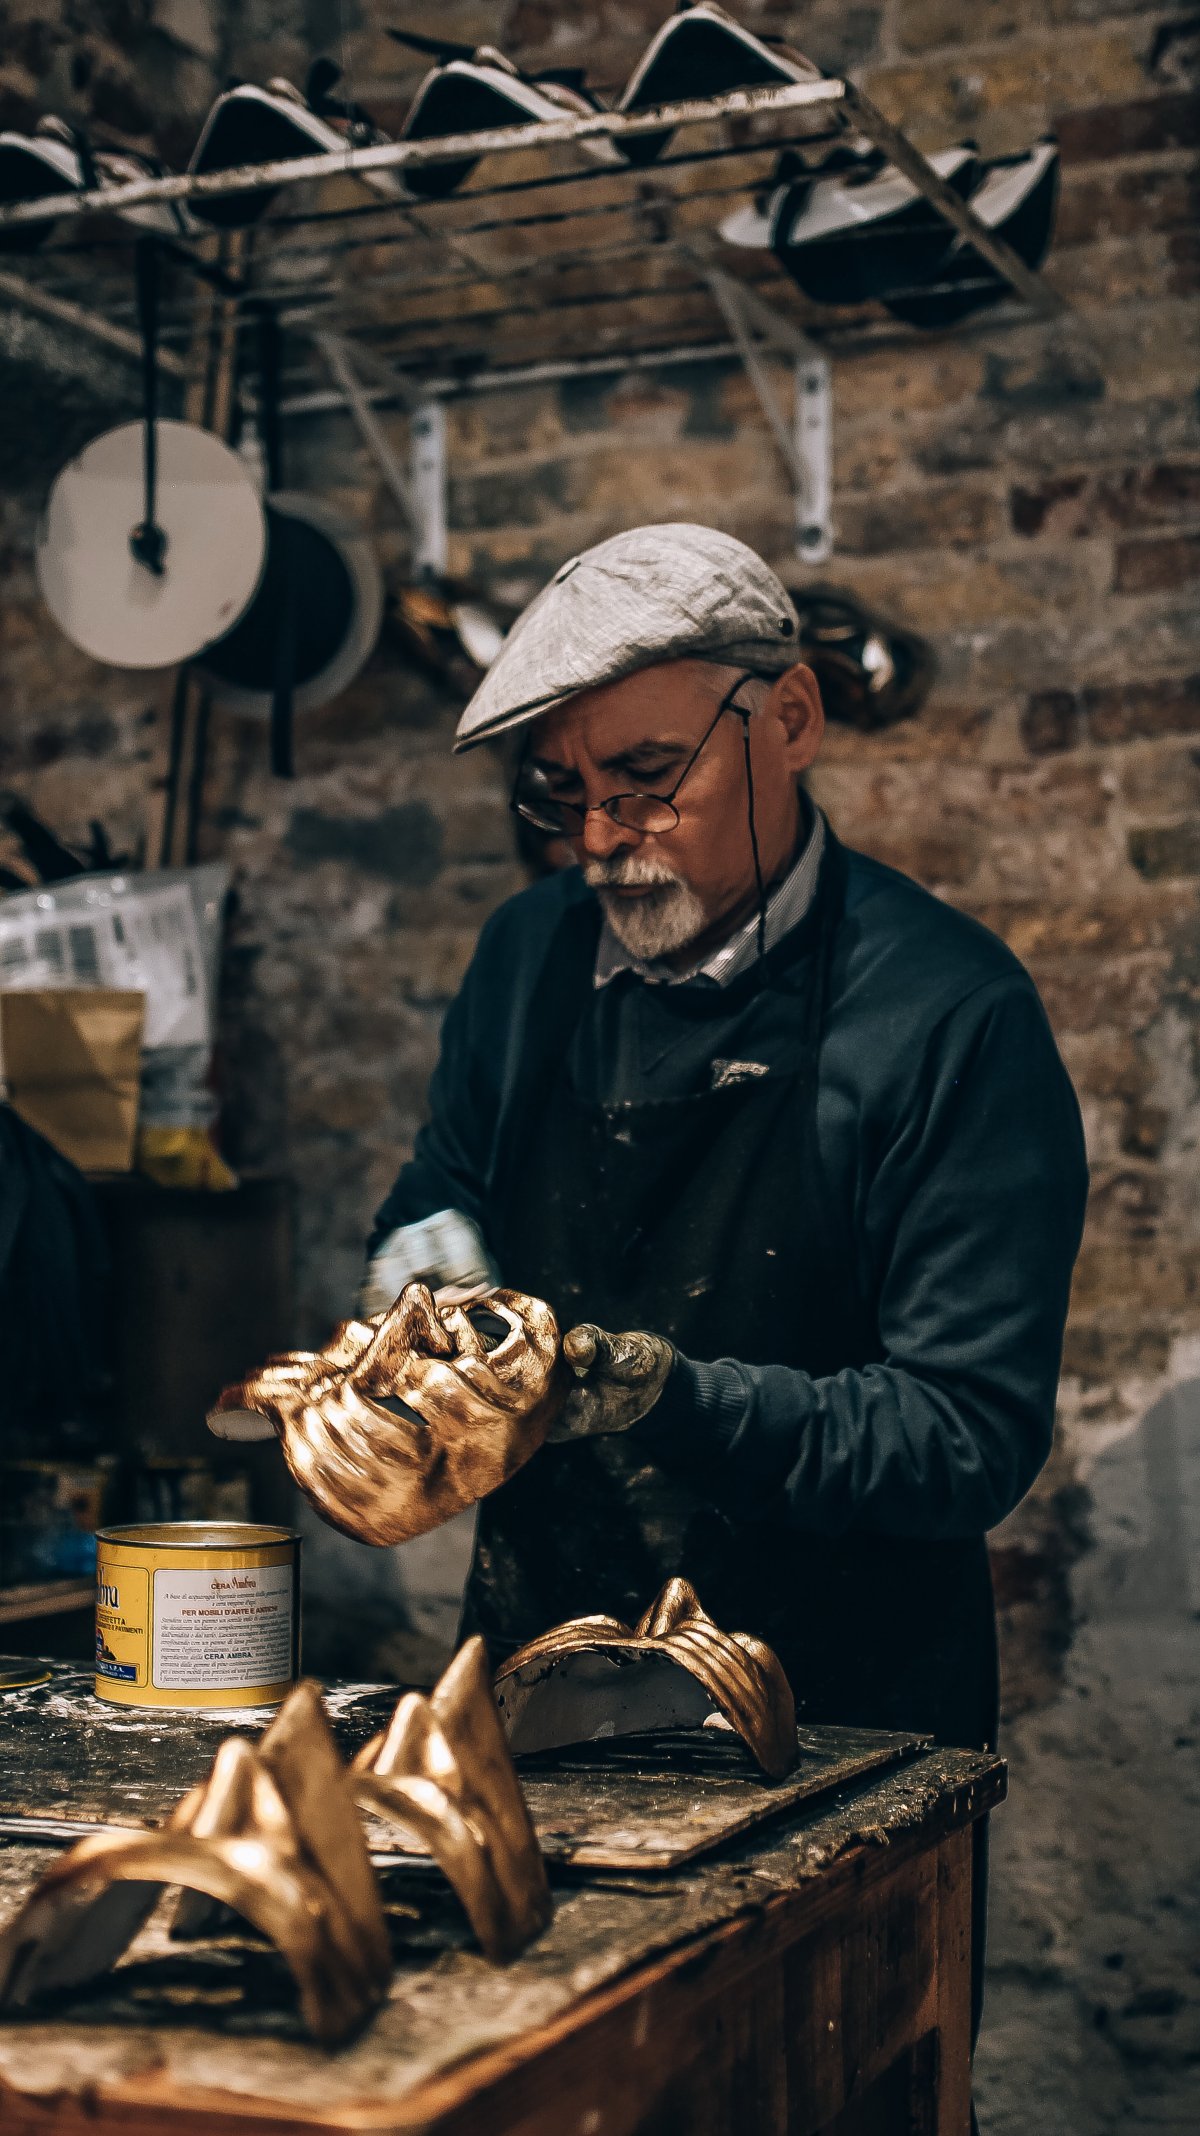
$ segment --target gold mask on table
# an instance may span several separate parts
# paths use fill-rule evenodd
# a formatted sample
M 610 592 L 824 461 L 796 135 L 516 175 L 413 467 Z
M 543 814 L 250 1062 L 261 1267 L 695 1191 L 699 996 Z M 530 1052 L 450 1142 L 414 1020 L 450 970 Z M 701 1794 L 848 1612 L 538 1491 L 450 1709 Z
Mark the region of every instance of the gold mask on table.
M 553 1908 L 545 1868 L 500 1722 L 483 1641 L 474 1636 L 460 1650 L 428 1698 L 410 1692 L 399 1701 L 387 1730 L 370 1741 L 352 1762 L 351 1781 L 359 1807 L 402 1827 L 434 1857 L 458 1895 L 486 1957 L 496 1962 L 513 1956 L 546 1926 Z
M 273 1942 L 296 1980 L 304 2024 L 315 2039 L 332 2047 L 351 2037 L 386 1997 L 392 1961 L 383 1906 L 357 1809 L 402 1826 L 450 1881 L 489 1960 L 511 1957 L 544 1928 L 553 1910 L 545 1868 L 501 1726 L 482 1640 L 475 1637 L 455 1657 L 428 1698 L 413 1692 L 401 1698 L 389 1726 L 346 1768 L 339 1758 L 316 1684 L 300 1683 L 257 1743 L 235 1735 L 221 1744 L 206 1780 L 186 1794 L 161 1830 L 105 1830 L 85 1838 L 49 1870 L 0 1937 L 0 2010 L 23 2008 L 48 1992 L 82 1986 L 115 1966 L 168 1888 L 181 1887 L 170 1933 L 190 1939 L 219 1931 L 229 1908 Z
M 108 1970 L 125 1951 L 168 1887 L 182 1887 L 173 1933 L 195 1935 L 216 1926 L 228 1907 L 274 1943 L 296 1980 L 304 2024 L 318 2042 L 335 2046 L 353 2035 L 385 1997 L 392 1966 L 382 1903 L 349 1784 L 314 1683 L 303 1683 L 291 1694 L 258 1743 L 232 1736 L 220 1746 L 207 1779 L 182 1799 L 166 1825 L 158 1830 L 113 1829 L 88 1836 L 51 1867 L 0 1938 L 0 2007 L 22 2007 L 49 1991 L 80 1986 Z
M 323 1351 L 286 1353 L 222 1394 L 208 1422 L 218 1436 L 240 1439 L 277 1435 L 293 1478 L 326 1521 L 359 1540 L 378 1545 L 395 1544 L 436 1528 L 507 1480 L 541 1445 L 569 1390 L 557 1323 L 547 1304 L 515 1291 L 498 1289 L 472 1305 L 438 1305 L 426 1285 L 414 1281 L 385 1314 L 341 1324 Z
M 689 1582 L 673 1577 L 633 1630 L 614 1618 L 598 1615 L 568 1621 L 517 1650 L 496 1673 L 496 1693 L 513 1755 L 659 1729 L 699 1728 L 713 1712 L 722 1715 L 769 1777 L 782 1778 L 797 1762 L 794 1698 L 778 1657 L 766 1643 L 743 1632 L 725 1633 L 707 1616 Z

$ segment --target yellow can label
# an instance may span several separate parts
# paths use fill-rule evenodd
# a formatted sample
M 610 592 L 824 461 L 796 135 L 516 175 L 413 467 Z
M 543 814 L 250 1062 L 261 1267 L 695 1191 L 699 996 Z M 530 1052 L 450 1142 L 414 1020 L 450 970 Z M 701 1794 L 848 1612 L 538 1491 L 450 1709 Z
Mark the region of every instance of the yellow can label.
M 167 1544 L 100 1538 L 97 1543 L 96 1694 L 122 1704 L 176 1706 L 228 1706 L 278 1703 L 298 1674 L 297 1543 L 292 1540 L 235 1547 Z

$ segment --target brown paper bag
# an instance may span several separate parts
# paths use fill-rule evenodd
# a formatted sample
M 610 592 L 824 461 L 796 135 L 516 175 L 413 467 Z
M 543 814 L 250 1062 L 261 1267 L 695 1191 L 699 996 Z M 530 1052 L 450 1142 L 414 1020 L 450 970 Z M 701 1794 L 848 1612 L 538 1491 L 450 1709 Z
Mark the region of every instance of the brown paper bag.
M 0 1062 L 12 1108 L 84 1172 L 129 1171 L 132 1165 L 138 1111 L 140 1058 L 145 1002 L 143 993 L 101 988 L 76 988 L 0 992 Z

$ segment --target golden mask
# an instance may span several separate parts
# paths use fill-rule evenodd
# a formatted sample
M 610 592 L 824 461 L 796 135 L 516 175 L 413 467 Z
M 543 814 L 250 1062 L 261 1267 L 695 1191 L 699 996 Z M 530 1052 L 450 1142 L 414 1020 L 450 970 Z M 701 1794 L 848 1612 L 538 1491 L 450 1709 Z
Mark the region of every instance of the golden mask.
M 630 1733 L 700 1727 L 715 1712 L 740 1736 L 766 1775 L 780 1779 L 795 1765 L 797 1753 L 794 1695 L 777 1656 L 765 1642 L 741 1632 L 725 1633 L 709 1618 L 687 1580 L 672 1578 L 633 1630 L 602 1614 L 569 1621 L 520 1648 L 496 1673 L 496 1692 L 511 1751 L 516 1755 Z
M 544 1865 L 498 1714 L 483 1641 L 474 1636 L 460 1650 L 428 1698 L 414 1692 L 402 1697 L 386 1730 L 367 1744 L 352 1763 L 352 1785 L 360 1807 L 399 1825 L 432 1854 L 457 1893 L 486 1957 L 496 1961 L 516 1955 L 548 1922 L 553 1908 Z
M 0 1938 L 0 2007 L 22 2007 L 48 1991 L 84 1985 L 116 1963 L 168 1887 L 182 1887 L 173 1933 L 202 1934 L 229 1908 L 249 1922 L 276 1946 L 296 1981 L 304 2024 L 317 2041 L 335 2046 L 353 2035 L 385 1997 L 392 1966 L 381 1900 L 347 1777 L 332 1738 L 316 1685 L 305 1682 L 293 1691 L 259 1742 L 232 1736 L 220 1746 L 207 1779 L 184 1797 L 165 1826 L 153 1831 L 110 1830 L 88 1836 L 49 1870 Z
M 502 1484 L 539 1448 L 569 1389 L 556 1319 L 546 1303 L 502 1288 L 471 1305 L 437 1305 L 426 1284 L 410 1283 L 386 1314 L 341 1324 L 323 1351 L 286 1353 L 222 1394 L 208 1422 L 218 1436 L 242 1439 L 277 1435 L 292 1476 L 324 1520 L 359 1540 L 380 1546 L 401 1542 L 437 1527 Z

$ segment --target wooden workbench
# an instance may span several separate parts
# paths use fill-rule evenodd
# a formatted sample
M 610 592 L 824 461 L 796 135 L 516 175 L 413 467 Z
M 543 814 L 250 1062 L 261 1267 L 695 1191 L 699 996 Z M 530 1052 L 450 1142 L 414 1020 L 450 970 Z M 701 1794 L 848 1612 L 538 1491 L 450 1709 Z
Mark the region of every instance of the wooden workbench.
M 789 2136 L 968 2136 L 971 1824 L 1004 1794 L 1004 1766 L 994 1757 L 906 1746 L 891 1766 L 837 1786 L 668 1874 L 555 1871 L 556 1916 L 547 1932 L 512 1966 L 494 1969 L 472 1948 L 452 1894 L 420 1865 L 383 1871 L 397 1962 L 389 2001 L 356 2042 L 334 2055 L 312 2046 L 297 2024 L 287 1973 L 266 1946 L 237 1937 L 197 1947 L 170 1943 L 157 1915 L 108 1981 L 41 2015 L 0 2021 L 0 2132 L 16 2136 L 294 2136 L 317 2130 L 435 2132 L 444 2136 Z M 0 1856 L 0 1906 L 7 1917 L 56 1850 L 8 1839 Z M 0 1713 L 0 1809 L 29 1800 L 4 1762 Z M 169 1716 L 168 1729 L 188 1729 L 189 1717 Z

